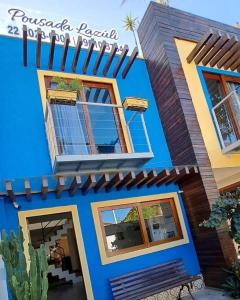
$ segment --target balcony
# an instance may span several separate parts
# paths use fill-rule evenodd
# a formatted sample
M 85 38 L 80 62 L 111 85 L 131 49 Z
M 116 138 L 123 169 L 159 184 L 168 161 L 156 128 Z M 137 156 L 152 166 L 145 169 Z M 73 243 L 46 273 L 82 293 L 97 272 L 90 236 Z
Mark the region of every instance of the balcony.
M 221 144 L 223 154 L 224 153 L 240 153 L 240 99 L 239 92 L 240 92 L 239 88 L 236 88 L 223 99 L 212 108 L 212 112 L 219 139 Z
M 87 101 L 82 101 L 78 98 L 76 102 L 61 102 L 47 101 L 45 120 L 51 159 L 54 172 L 58 174 L 66 173 L 111 172 L 118 170 L 126 171 L 131 169 L 138 169 L 150 159 L 153 157 L 145 123 L 143 113 L 127 111 L 124 117 L 122 105 L 111 103 L 106 95 L 104 102 L 96 102 L 96 93 L 102 95 L 109 93 L 101 89 L 97 90 L 94 86 L 86 91 L 84 96 Z

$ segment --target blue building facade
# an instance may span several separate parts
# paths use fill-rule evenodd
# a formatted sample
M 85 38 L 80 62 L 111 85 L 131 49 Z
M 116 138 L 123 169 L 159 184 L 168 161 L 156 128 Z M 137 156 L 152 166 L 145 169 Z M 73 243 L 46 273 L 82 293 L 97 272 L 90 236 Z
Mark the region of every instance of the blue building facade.
M 50 287 L 55 282 L 60 268 L 75 271 L 77 277 L 81 277 L 87 299 L 106 300 L 113 299 L 109 279 L 117 276 L 176 259 L 182 259 L 189 274 L 193 275 L 201 273 L 177 181 L 183 171 L 173 167 L 149 79 L 145 61 L 139 58 L 135 59 L 125 78 L 121 75 L 130 58 L 125 58 L 117 75 L 112 76 L 122 55 L 113 55 L 110 63 L 111 54 L 104 53 L 96 73 L 93 71 L 101 53 L 90 49 L 81 49 L 75 73 L 73 70 L 73 63 L 76 52 L 76 48 L 68 47 L 66 62 L 61 70 L 64 46 L 55 45 L 52 69 L 49 67 L 51 43 L 41 43 L 41 66 L 36 68 L 37 41 L 27 41 L 27 66 L 22 65 L 23 40 L 1 36 L 0 45 L 1 68 L 0 75 L 2 84 L 0 119 L 0 170 L 2 199 L 0 201 L 0 229 L 17 230 L 22 226 L 26 241 L 32 242 L 36 248 L 43 241 L 48 248 L 49 260 L 55 264 L 54 270 L 50 275 Z M 72 100 L 68 97 L 50 96 L 48 89 L 55 90 L 57 77 L 65 81 L 66 85 L 77 78 L 85 87 L 79 94 L 84 93 L 87 104 L 65 102 Z M 140 112 L 121 107 L 123 100 L 130 97 L 146 99 L 149 105 L 145 112 Z M 41 236 L 43 229 L 53 230 L 47 237 Z M 144 222 L 140 221 L 137 209 L 142 209 Z M 81 132 L 78 125 L 83 123 L 82 116 L 85 122 Z M 74 229 L 74 238 L 69 232 L 69 228 Z M 66 220 L 71 221 L 71 226 L 67 229 Z M 111 66 L 104 75 L 109 61 Z M 88 136 L 88 142 L 80 136 Z M 91 138 L 95 143 L 93 152 L 92 144 Z M 133 226 L 136 233 L 132 238 Z M 50 293 L 54 293 L 54 288 L 50 288 Z M 66 282 L 72 278 L 63 278 Z M 79 104 L 78 111 L 74 106 Z

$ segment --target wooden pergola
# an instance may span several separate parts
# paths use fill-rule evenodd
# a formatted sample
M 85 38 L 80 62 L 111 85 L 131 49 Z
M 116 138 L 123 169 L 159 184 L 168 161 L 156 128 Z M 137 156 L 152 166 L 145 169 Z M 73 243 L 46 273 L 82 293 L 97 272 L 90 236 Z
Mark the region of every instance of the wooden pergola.
M 223 69 L 228 70 L 240 72 L 240 42 L 236 36 L 231 36 L 228 34 L 218 32 L 211 30 L 208 33 L 204 34 L 202 38 L 196 45 L 187 58 L 187 62 L 190 63 L 194 60 L 195 64 L 202 64 L 203 66 L 210 65 L 210 67 L 225 68 Z
M 127 61 L 122 71 L 121 77 L 124 79 L 127 75 L 139 53 L 137 47 L 134 48 L 130 56 L 127 56 L 129 48 L 126 44 L 123 48 L 120 55 L 116 55 L 118 48 L 116 43 L 113 44 L 110 53 L 105 53 L 107 44 L 103 41 L 100 49 L 97 53 L 97 56 L 94 63 L 93 75 L 96 75 L 98 71 L 104 55 L 107 54 L 108 56 L 107 60 L 103 68 L 102 75 L 106 77 L 106 76 L 110 76 L 116 78 L 125 60 Z M 56 34 L 53 29 L 50 34 L 49 56 L 48 61 L 48 69 L 52 70 L 53 66 L 55 49 L 56 43 Z M 91 39 L 88 46 L 87 53 L 84 59 L 83 66 L 81 72 L 84 74 L 86 74 L 89 68 L 89 64 L 93 53 L 96 42 L 94 39 Z M 65 71 L 65 65 L 69 47 L 70 41 L 70 37 L 67 32 L 65 35 L 65 41 L 62 47 L 62 56 L 59 64 L 61 71 Z M 82 37 L 78 36 L 77 42 L 71 68 L 73 73 L 76 73 L 79 58 L 83 43 Z M 25 24 L 23 27 L 23 65 L 26 66 L 28 65 L 28 40 L 27 27 Z M 39 27 L 37 31 L 36 54 L 36 67 L 39 68 L 41 67 L 41 54 L 42 32 Z M 117 61 L 114 67 L 112 74 L 108 74 L 115 57 L 118 57 Z
M 65 176 L 51 177 L 51 182 L 53 177 L 56 183 L 54 188 L 50 187 L 48 177 L 39 178 L 40 185 L 39 190 L 33 189 L 31 187 L 31 179 L 22 179 L 21 183 L 23 187 L 22 191 L 14 192 L 14 184 L 17 180 L 5 180 L 5 192 L 0 194 L 7 196 L 14 204 L 16 201 L 16 196 L 24 194 L 27 200 L 31 201 L 34 194 L 40 194 L 43 200 L 47 200 L 48 193 L 54 192 L 57 198 L 61 198 L 63 192 L 67 192 L 71 196 L 76 195 L 74 194 L 85 195 L 91 191 L 95 193 L 102 192 L 109 192 L 114 190 L 118 191 L 124 188 L 128 190 L 135 188 L 140 189 L 144 187 L 151 187 L 155 186 L 168 185 L 172 183 L 178 183 L 184 180 L 188 177 L 191 178 L 199 173 L 197 166 L 184 166 L 180 167 L 175 167 L 171 169 L 166 169 L 156 170 L 158 169 L 124 172 L 91 174 L 87 175 L 77 175 L 73 176 L 71 175 Z

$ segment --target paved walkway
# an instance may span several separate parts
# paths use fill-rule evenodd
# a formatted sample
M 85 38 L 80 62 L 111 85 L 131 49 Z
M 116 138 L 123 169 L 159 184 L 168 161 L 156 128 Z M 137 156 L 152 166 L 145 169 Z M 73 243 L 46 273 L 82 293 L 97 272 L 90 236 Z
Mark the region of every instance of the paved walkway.
M 204 289 L 200 291 L 196 294 L 194 294 L 194 298 L 197 300 L 228 300 L 232 299 L 224 293 L 224 291 L 216 289 L 204 288 L 206 289 Z M 191 300 L 193 299 L 189 296 L 187 296 L 182 298 L 184 300 Z

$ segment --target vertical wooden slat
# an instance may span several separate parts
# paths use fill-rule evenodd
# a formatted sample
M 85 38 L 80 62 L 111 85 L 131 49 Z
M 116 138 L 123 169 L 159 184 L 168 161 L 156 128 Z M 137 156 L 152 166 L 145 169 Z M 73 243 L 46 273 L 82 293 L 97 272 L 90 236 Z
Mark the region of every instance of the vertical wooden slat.
M 26 194 L 26 198 L 29 200 L 33 199 L 32 198 L 31 189 L 29 180 L 25 180 L 24 183 L 25 190 Z
M 25 25 L 23 25 L 23 65 L 26 66 L 27 66 L 27 26 Z
M 48 180 L 46 178 L 42 178 L 42 185 L 41 192 L 41 196 L 43 200 L 46 200 L 47 196 L 48 188 Z
M 85 74 L 87 73 L 87 71 L 89 64 L 91 58 L 95 43 L 94 39 L 91 39 L 89 43 L 89 47 L 88 48 L 87 53 L 83 67 L 82 71 L 84 75 Z
M 131 171 L 123 178 L 123 179 L 116 187 L 117 190 L 121 190 L 124 186 L 125 187 L 133 181 L 136 177 L 136 176 L 135 172 Z
M 106 189 L 107 192 L 109 192 L 109 191 L 117 186 L 118 186 L 118 184 L 122 181 L 124 177 L 122 173 L 120 173 L 122 172 L 118 173 L 114 176 L 113 177 L 107 185 L 105 189 Z
M 97 192 L 101 189 L 102 189 L 109 183 L 110 179 L 110 178 L 109 174 L 105 173 L 106 174 L 103 174 L 101 178 L 100 178 L 96 184 L 95 188 L 94 186 L 94 191 Z
M 56 38 L 56 34 L 54 30 L 52 30 L 50 34 L 50 49 L 49 53 L 48 68 L 51 70 L 53 66 L 54 53 L 55 47 Z
M 117 64 L 115 67 L 114 71 L 113 72 L 113 77 L 115 78 L 117 75 L 122 65 L 129 50 L 129 47 L 126 45 L 125 45 L 120 56 L 119 57 Z
M 80 187 L 81 185 L 81 177 L 79 176 L 75 176 L 69 188 L 69 195 L 72 196 L 73 196 Z
M 9 180 L 8 179 L 5 183 L 5 185 L 6 191 L 8 196 L 12 202 L 16 202 L 16 197 L 12 187 L 12 182 Z
M 68 33 L 66 33 L 65 36 L 64 44 L 63 49 L 63 53 L 61 63 L 61 71 L 64 71 L 65 67 L 66 59 L 69 45 L 70 41 L 70 37 Z
M 103 41 L 101 45 L 101 47 L 98 53 L 98 56 L 95 63 L 93 71 L 93 74 L 96 75 L 101 62 L 105 52 L 107 44 L 106 45 L 106 41 Z
M 40 68 L 41 64 L 41 44 L 42 32 L 40 28 L 38 28 L 37 31 L 37 38 L 36 53 L 36 64 L 37 68 Z
M 64 189 L 65 183 L 64 176 L 63 178 L 62 176 L 58 178 L 58 182 L 56 188 L 56 198 L 60 199 L 58 198 L 60 198 L 62 193 Z
M 129 71 L 137 56 L 139 52 L 138 53 L 138 49 L 139 48 L 135 47 L 130 57 L 129 56 L 128 62 L 125 67 L 123 71 L 122 72 L 122 78 L 125 79 Z
M 107 73 L 109 69 L 114 58 L 118 48 L 116 43 L 115 42 L 112 46 L 111 52 L 110 52 L 104 68 L 103 71 L 103 75 L 106 76 L 107 76 Z
M 85 196 L 89 190 L 94 187 L 96 183 L 96 179 L 95 175 L 89 175 L 82 188 L 82 192 Z
M 78 36 L 77 44 L 75 48 L 75 52 L 72 64 L 72 72 L 75 73 L 76 71 L 76 69 L 77 65 L 80 52 L 82 45 L 82 37 L 80 36 Z

